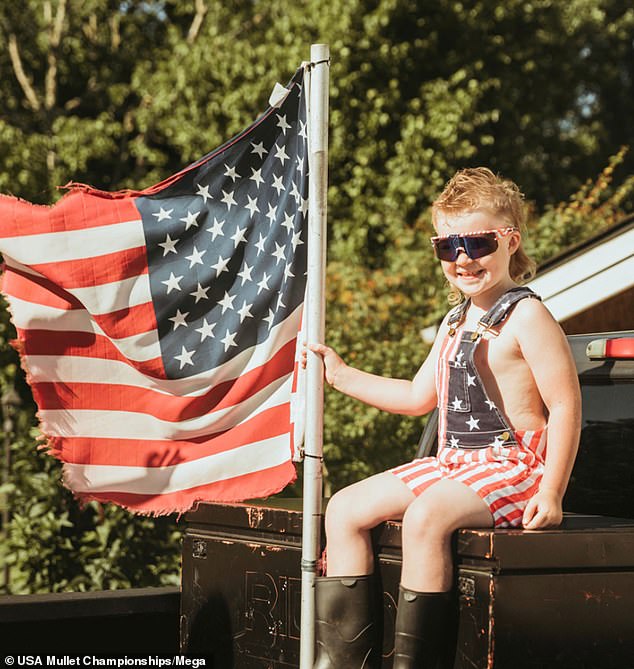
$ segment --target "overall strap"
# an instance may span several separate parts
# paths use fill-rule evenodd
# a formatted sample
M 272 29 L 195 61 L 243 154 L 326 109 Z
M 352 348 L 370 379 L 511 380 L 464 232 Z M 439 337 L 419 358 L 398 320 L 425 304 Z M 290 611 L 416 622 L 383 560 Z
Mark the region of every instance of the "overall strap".
M 457 328 L 463 320 L 471 300 L 467 299 L 454 307 L 449 313 L 448 319 L 447 323 L 449 327 L 449 336 L 454 336 Z
M 529 288 L 520 286 L 512 289 L 503 294 L 480 320 L 473 337 L 474 340 L 478 339 L 486 329 L 493 327 L 498 325 L 506 319 L 516 304 L 521 300 L 525 298 L 542 299 L 536 293 Z

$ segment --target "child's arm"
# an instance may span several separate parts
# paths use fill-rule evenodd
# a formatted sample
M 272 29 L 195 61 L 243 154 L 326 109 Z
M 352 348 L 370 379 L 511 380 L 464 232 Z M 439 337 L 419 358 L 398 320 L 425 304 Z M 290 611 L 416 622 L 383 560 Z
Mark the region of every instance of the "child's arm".
M 333 349 L 321 344 L 309 344 L 308 349 L 323 357 L 326 381 L 339 391 L 363 402 L 389 412 L 410 415 L 421 415 L 430 411 L 436 406 L 435 369 L 439 350 L 447 331 L 447 325 L 443 321 L 430 353 L 412 380 L 388 378 L 366 372 L 347 365 Z
M 527 529 L 538 529 L 560 525 L 562 518 L 562 501 L 573 466 L 579 443 L 581 412 L 581 395 L 574 361 L 564 333 L 543 304 L 534 300 L 524 300 L 517 308 L 519 318 L 516 322 L 520 349 L 532 372 L 539 391 L 548 411 L 548 435 L 544 474 L 538 491 L 528 503 L 523 516 L 523 526 Z

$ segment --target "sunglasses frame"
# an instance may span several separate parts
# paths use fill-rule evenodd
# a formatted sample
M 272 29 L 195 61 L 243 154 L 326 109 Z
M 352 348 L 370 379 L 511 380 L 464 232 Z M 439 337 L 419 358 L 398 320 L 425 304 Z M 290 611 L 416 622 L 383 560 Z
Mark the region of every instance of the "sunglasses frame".
M 431 237 L 430 241 L 438 258 L 447 262 L 455 262 L 459 255 L 461 249 L 470 259 L 475 260 L 493 253 L 498 249 L 497 238 L 502 238 L 518 230 L 516 227 L 510 226 L 503 227 L 487 230 L 480 230 L 462 234 L 453 233 Z M 494 235 L 496 239 L 496 244 L 495 248 L 487 253 L 473 257 L 467 250 L 468 243 L 464 243 L 465 238 L 482 237 L 489 236 Z M 454 260 L 447 260 L 439 257 L 437 250 L 437 242 L 446 239 L 455 240 L 460 242 L 460 246 L 453 245 L 452 249 L 456 254 Z

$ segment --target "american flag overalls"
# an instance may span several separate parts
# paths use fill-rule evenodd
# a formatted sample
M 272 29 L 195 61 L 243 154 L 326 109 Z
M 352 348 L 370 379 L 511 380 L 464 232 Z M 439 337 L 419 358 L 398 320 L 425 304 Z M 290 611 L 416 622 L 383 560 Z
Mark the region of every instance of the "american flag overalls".
M 464 302 L 452 310 L 448 319 L 449 333 L 442 345 L 436 369 L 436 384 L 439 410 L 438 447 L 437 456 L 418 459 L 390 470 L 403 481 L 418 496 L 435 482 L 442 479 L 461 481 L 477 493 L 490 508 L 496 527 L 520 526 L 527 501 L 536 493 L 542 476 L 546 446 L 546 428 L 529 431 L 517 431 L 509 424 L 508 420 L 489 398 L 474 361 L 474 354 L 485 329 L 501 326 L 519 300 L 526 298 L 541 299 L 528 288 L 518 287 L 506 292 L 482 318 L 475 332 L 464 330 L 463 321 L 470 302 Z

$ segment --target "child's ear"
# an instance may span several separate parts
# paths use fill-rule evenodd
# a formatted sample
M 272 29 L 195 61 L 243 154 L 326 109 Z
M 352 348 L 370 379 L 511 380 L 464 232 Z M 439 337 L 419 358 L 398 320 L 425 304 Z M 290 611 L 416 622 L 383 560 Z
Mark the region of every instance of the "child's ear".
M 521 233 L 518 231 L 514 231 L 509 238 L 509 252 L 512 256 L 518 249 L 521 243 Z

